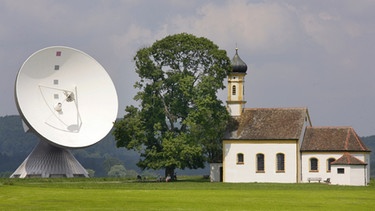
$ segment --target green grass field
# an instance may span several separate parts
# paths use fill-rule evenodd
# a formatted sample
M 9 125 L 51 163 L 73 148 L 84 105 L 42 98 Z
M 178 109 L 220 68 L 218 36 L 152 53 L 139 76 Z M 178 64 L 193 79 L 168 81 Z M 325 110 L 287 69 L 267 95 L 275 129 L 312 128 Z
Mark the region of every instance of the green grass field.
M 238 184 L 220 183 L 211 183 L 207 180 L 196 177 L 185 177 L 176 182 L 167 183 L 163 182 L 138 182 L 129 180 L 101 178 L 79 179 L 8 179 L 4 178 L 0 179 L 0 210 L 217 210 L 341 210 L 375 210 L 375 191 L 374 180 L 368 187 L 359 187 L 339 186 L 313 183 L 309 184 L 286 184 L 242 183 Z

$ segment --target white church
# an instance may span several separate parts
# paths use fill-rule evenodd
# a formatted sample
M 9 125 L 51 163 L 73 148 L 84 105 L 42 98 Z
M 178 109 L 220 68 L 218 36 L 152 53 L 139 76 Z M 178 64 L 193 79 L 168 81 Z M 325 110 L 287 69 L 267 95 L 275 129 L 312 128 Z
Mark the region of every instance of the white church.
M 245 108 L 244 91 L 244 83 L 247 69 L 247 65 L 240 59 L 237 48 L 232 61 L 232 70 L 228 75 L 228 90 L 227 109 L 235 121 L 232 130 L 227 132 L 223 140 L 223 154 L 222 163 L 210 163 L 210 176 L 212 182 L 247 183 L 251 182 L 278 183 L 302 183 L 317 182 L 330 184 L 364 186 L 370 182 L 370 151 L 361 140 L 352 127 L 320 127 L 312 126 L 308 110 L 304 107 L 286 108 Z

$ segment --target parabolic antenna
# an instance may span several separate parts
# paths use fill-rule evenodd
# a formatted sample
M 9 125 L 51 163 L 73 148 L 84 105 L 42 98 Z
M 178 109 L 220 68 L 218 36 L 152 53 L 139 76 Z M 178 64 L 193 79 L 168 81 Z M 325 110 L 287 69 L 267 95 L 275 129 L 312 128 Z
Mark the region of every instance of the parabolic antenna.
M 106 136 L 111 129 L 117 116 L 118 104 L 117 94 L 113 82 L 103 67 L 93 58 L 81 51 L 72 48 L 60 46 L 50 47 L 38 51 L 31 55 L 24 63 L 18 73 L 15 84 L 15 97 L 18 110 L 24 122 L 29 129 L 40 137 L 42 141 L 46 141 L 52 147 L 44 147 L 44 149 L 52 148 L 54 149 L 81 148 L 89 146 L 96 143 Z M 35 151 L 43 151 L 34 149 L 32 153 Z

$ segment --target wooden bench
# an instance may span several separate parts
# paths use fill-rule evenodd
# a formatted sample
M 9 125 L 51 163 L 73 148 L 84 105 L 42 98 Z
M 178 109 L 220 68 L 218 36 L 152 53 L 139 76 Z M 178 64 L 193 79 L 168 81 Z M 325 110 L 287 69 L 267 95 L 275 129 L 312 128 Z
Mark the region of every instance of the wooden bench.
M 320 183 L 322 179 L 321 177 L 311 177 L 309 178 L 308 179 L 309 184 L 311 181 L 318 181 Z

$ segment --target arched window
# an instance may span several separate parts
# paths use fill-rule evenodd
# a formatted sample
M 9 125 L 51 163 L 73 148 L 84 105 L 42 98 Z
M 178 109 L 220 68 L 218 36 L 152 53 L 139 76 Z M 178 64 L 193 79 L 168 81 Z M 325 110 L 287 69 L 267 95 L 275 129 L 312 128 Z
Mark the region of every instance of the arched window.
M 283 153 L 279 153 L 276 155 L 277 163 L 277 172 L 284 172 L 285 170 L 285 155 Z
M 237 164 L 243 164 L 244 162 L 244 157 L 243 153 L 238 153 L 237 156 Z
M 331 163 L 335 161 L 335 158 L 330 158 L 328 159 L 327 160 L 327 172 L 331 172 Z
M 318 170 L 318 159 L 316 158 L 310 158 L 310 171 L 312 171 L 317 172 Z
M 236 85 L 233 85 L 232 88 L 232 95 L 236 95 Z
M 257 168 L 257 172 L 264 172 L 265 168 L 264 161 L 264 154 L 258 153 L 260 154 L 256 154 Z

